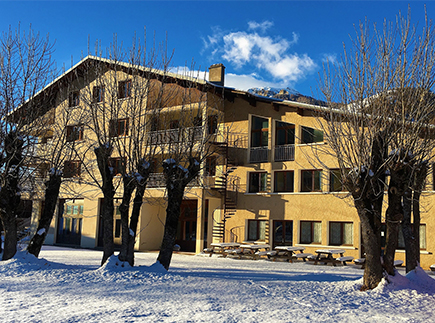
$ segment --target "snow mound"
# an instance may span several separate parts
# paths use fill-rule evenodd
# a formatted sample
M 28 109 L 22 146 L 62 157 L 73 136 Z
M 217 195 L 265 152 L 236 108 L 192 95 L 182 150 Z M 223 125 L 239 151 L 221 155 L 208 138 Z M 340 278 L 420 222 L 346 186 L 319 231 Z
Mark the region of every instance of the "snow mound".
M 43 269 L 48 268 L 55 269 L 56 267 L 54 263 L 50 262 L 43 258 L 37 258 L 33 255 L 24 250 L 22 251 L 17 251 L 14 257 L 6 261 L 0 261 L 0 272 L 8 271 L 12 271 L 18 274 L 21 273 L 25 273 L 29 271 L 34 271 Z
M 148 267 L 150 271 L 158 273 L 167 274 L 168 272 L 159 261 L 156 261 L 154 264 L 149 267 Z
M 117 255 L 112 255 L 104 264 L 104 265 L 97 269 L 97 271 L 104 272 L 116 272 L 125 271 L 132 268 L 128 262 L 120 261 Z
M 380 293 L 387 293 L 395 291 L 406 290 L 411 290 L 415 292 L 415 293 L 426 294 L 426 293 L 435 294 L 435 280 L 428 275 L 420 266 L 415 269 L 404 276 L 400 274 L 397 270 L 395 276 L 389 276 L 383 279 L 381 282 L 373 291 Z

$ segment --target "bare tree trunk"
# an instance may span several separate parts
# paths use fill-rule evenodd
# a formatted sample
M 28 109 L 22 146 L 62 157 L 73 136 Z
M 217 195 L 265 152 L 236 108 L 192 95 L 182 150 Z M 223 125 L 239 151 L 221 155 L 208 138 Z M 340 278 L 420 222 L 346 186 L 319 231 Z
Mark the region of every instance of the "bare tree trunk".
M 419 249 L 418 252 L 418 256 L 415 252 L 419 247 L 418 241 L 415 237 L 412 227 L 411 216 L 413 200 L 413 193 L 411 189 L 406 189 L 403 200 L 404 217 L 402 223 L 402 231 L 405 243 L 406 259 L 406 272 L 409 272 L 417 267 L 417 263 L 419 256 Z
M 118 257 L 120 261 L 127 261 L 128 246 L 130 233 L 129 232 L 129 208 L 132 195 L 135 188 L 135 183 L 133 177 L 124 174 L 123 179 L 124 185 L 123 196 L 121 204 L 119 208 L 121 216 L 121 249 Z
M 173 252 L 173 249 L 176 237 L 178 223 L 180 215 L 181 210 L 180 210 L 183 197 L 184 193 L 184 187 L 174 185 L 172 189 L 168 188 L 167 195 L 168 193 L 168 203 L 166 213 L 166 218 L 164 234 L 159 254 L 157 259 L 163 266 L 167 271 L 169 268 Z
M 59 194 L 60 187 L 62 180 L 61 174 L 56 173 L 56 171 L 49 175 L 49 180 L 45 183 L 46 187 L 45 194 L 45 203 L 43 211 L 39 220 L 37 231 L 31 240 L 27 248 L 28 252 L 38 257 L 47 234 L 54 214 Z
M 375 214 L 369 211 L 372 209 L 371 200 L 362 201 L 361 199 L 355 199 L 355 205 L 361 222 L 361 226 L 364 248 L 366 255 L 365 267 L 363 279 L 363 285 L 360 290 L 366 290 L 375 288 L 379 283 L 383 276 L 383 269 L 380 261 L 381 257 L 380 225 L 380 222 Z
M 140 212 L 146 187 L 145 185 L 139 185 L 136 189 L 136 193 L 134 199 L 132 212 L 130 220 L 130 228 L 127 253 L 127 260 L 130 265 L 134 267 L 134 248 L 135 240 L 137 233 L 137 229 Z
M 113 175 L 109 168 L 109 159 L 112 149 L 106 145 L 103 145 L 95 149 L 98 167 L 101 175 L 103 184 L 102 186 L 102 190 L 104 198 L 102 206 L 103 234 L 103 256 L 101 264 L 102 266 L 114 253 L 114 248 L 113 231 L 114 227 L 113 223 L 114 207 L 114 202 L 113 200 L 115 191 L 113 183 Z
M 386 244 L 383 258 L 384 262 L 384 267 L 389 275 L 395 275 L 394 264 L 395 253 L 398 245 L 398 235 L 400 228 L 400 224 L 403 218 L 403 212 L 402 201 L 403 191 L 402 187 L 404 183 L 403 174 L 403 169 L 398 171 L 391 171 L 391 173 L 388 194 L 388 207 L 386 213 Z M 406 183 L 407 179 L 405 179 Z

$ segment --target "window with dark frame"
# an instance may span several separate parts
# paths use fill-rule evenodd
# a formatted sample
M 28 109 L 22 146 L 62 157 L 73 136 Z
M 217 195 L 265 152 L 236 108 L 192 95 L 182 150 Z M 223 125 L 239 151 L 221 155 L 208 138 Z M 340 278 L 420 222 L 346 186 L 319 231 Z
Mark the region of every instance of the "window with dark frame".
M 180 126 L 180 121 L 178 120 L 171 120 L 169 126 L 170 124 L 170 129 L 178 129 Z
M 301 221 L 300 224 L 300 243 L 305 244 L 313 244 L 311 243 L 320 244 L 321 242 L 321 221 Z
M 329 245 L 339 246 L 342 245 L 346 245 L 350 246 L 353 245 L 353 223 L 351 222 L 335 222 L 331 221 L 330 223 L 329 221 Z
M 331 192 L 339 192 L 344 191 L 343 185 L 343 181 L 342 174 L 340 169 L 330 169 L 330 173 L 329 190 Z
M 80 92 L 78 91 L 74 91 L 69 94 L 69 107 L 74 107 L 79 106 L 80 102 Z
M 269 123 L 268 119 L 254 116 L 252 117 L 251 134 L 251 147 L 267 147 L 268 145 L 268 141 Z
M 292 171 L 275 171 L 274 174 L 274 192 L 294 192 L 294 172 Z
M 93 89 L 93 102 L 96 103 L 103 102 L 104 98 L 104 87 L 100 86 L 94 86 Z
M 84 128 L 84 126 L 82 125 L 73 125 L 71 126 L 67 126 L 66 129 L 66 140 L 67 142 L 71 142 L 76 141 L 83 140 Z
M 312 128 L 304 126 L 301 127 L 302 133 L 301 144 L 309 144 L 314 143 L 323 142 L 323 132 L 319 130 Z
M 217 133 L 218 117 L 217 115 L 209 115 L 207 119 L 207 124 L 208 134 L 215 134 Z
M 276 122 L 276 138 L 275 143 L 277 146 L 286 145 L 294 145 L 295 143 L 295 125 L 293 124 L 277 121 Z
M 250 241 L 265 240 L 266 234 L 266 220 L 248 220 L 248 240 Z
M 305 170 L 301 171 L 301 177 L 302 181 L 301 192 L 321 192 L 321 171 L 319 170 Z
M 131 80 L 125 80 L 127 81 L 123 81 L 119 82 L 118 87 L 118 98 L 120 99 L 127 98 L 131 96 L 132 83 Z
M 124 157 L 112 157 L 114 158 L 109 158 L 109 168 L 110 166 L 113 170 L 113 176 L 117 176 L 122 175 L 125 171 L 126 162 L 126 158 Z
M 249 175 L 249 193 L 254 193 L 265 192 L 267 189 L 267 172 L 250 172 Z
M 63 178 L 68 178 L 79 177 L 81 173 L 81 162 L 79 161 L 65 161 L 64 164 Z
M 129 118 L 124 118 L 126 119 L 115 119 L 110 120 L 109 125 L 109 136 L 112 137 L 127 136 L 128 134 Z
M 210 156 L 206 158 L 205 173 L 206 176 L 215 176 L 216 174 L 217 157 L 215 156 Z

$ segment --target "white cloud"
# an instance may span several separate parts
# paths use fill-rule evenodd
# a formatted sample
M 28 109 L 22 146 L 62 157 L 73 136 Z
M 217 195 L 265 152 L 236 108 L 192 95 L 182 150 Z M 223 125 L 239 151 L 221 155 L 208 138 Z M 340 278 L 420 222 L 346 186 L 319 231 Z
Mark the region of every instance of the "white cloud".
M 268 20 L 260 23 L 251 20 L 248 24 L 248 32 L 244 31 L 230 32 L 224 33 L 220 28 L 214 28 L 212 34 L 205 43 L 205 48 L 212 50 L 214 61 L 219 54 L 226 61 L 237 69 L 241 69 L 248 70 L 249 67 L 257 73 L 263 70 L 269 73 L 277 83 L 283 83 L 294 82 L 303 78 L 308 73 L 312 72 L 316 67 L 315 62 L 306 54 L 299 54 L 294 52 L 290 52 L 290 48 L 299 41 L 299 37 L 296 33 L 292 33 L 292 39 L 287 39 L 280 37 L 272 37 L 265 35 L 261 35 L 255 31 L 259 30 L 264 33 L 274 24 Z
M 248 29 L 251 30 L 260 29 L 263 33 L 268 29 L 273 26 L 273 22 L 269 21 L 265 21 L 261 23 L 258 23 L 254 21 L 250 21 L 249 23 L 248 21 Z

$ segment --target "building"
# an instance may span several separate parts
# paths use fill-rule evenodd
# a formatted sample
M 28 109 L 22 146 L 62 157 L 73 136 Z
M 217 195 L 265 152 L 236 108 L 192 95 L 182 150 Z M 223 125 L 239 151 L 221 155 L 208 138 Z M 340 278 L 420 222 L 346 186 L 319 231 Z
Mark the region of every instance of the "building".
M 159 84 L 168 84 L 175 94 L 159 108 L 159 117 L 146 128 L 147 138 L 162 146 L 170 144 L 179 133 L 179 109 L 184 103 L 180 93 L 189 92 L 188 108 L 196 112 L 189 129 L 199 129 L 198 136 L 207 136 L 208 143 L 215 149 L 204 159 L 200 178 L 186 191 L 182 206 L 177 241 L 182 251 L 199 252 L 210 243 L 218 241 L 253 241 L 262 240 L 273 245 L 303 245 L 309 253 L 319 248 L 339 247 L 346 250 L 346 254 L 358 258 L 363 255 L 359 219 L 351 201 L 342 190 L 335 160 L 324 154 L 322 163 L 328 167 L 321 169 L 316 165 L 312 150 L 325 144 L 315 113 L 319 107 L 313 105 L 258 96 L 224 86 L 224 65 L 218 64 L 210 67 L 210 82 L 170 74 L 164 82 L 160 71 L 152 70 L 153 76 L 146 79 Z M 75 178 L 70 187 L 62 190 L 56 215 L 46 240 L 46 244 L 61 244 L 95 248 L 102 245 L 100 215 L 102 193 L 81 176 L 80 162 L 68 159 L 64 165 L 64 177 Z M 56 86 L 48 101 L 53 107 L 45 116 L 52 115 L 50 125 L 56 125 L 58 116 L 66 107 L 82 107 L 84 90 L 92 88 L 92 97 L 97 103 L 103 101 L 104 92 L 95 79 L 83 77 L 83 72 L 90 62 L 104 62 L 108 64 L 104 73 L 113 73 L 108 60 L 88 56 L 48 86 L 41 93 Z M 137 250 L 156 250 L 160 246 L 165 220 L 165 189 L 159 164 L 168 155 L 162 150 L 156 158 L 155 172 L 150 176 L 139 222 L 138 238 L 135 246 Z M 435 231 L 435 219 L 431 218 L 431 205 L 435 200 L 434 187 L 430 184 L 424 198 L 424 205 L 428 211 L 422 214 L 421 237 L 421 265 L 426 268 L 435 262 L 435 239 L 429 233 Z M 116 100 L 134 100 L 135 94 L 132 70 L 126 67 L 117 70 Z M 94 139 L 87 135 L 87 125 L 70 120 L 66 127 L 70 141 L 80 142 L 87 148 Z M 128 137 L 131 120 L 124 116 L 111 120 L 111 136 Z M 33 198 L 33 218 L 37 218 L 43 204 L 42 196 L 37 194 Z M 120 218 L 116 208 L 114 216 L 114 242 L 120 242 Z M 41 138 L 41 148 L 55 136 L 56 132 L 49 128 Z M 122 164 L 123 156 L 116 156 L 113 161 L 115 170 Z M 405 254 L 400 245 L 395 258 L 404 260 Z M 122 193 L 122 185 L 114 197 L 118 206 Z M 150 90 L 144 104 L 148 104 L 155 93 Z M 90 151 L 89 164 L 95 162 Z

